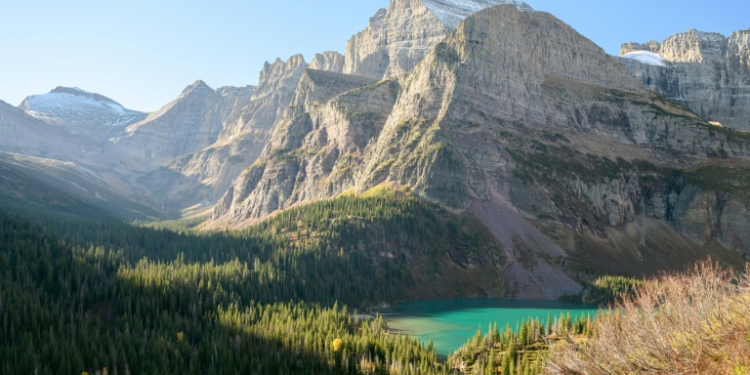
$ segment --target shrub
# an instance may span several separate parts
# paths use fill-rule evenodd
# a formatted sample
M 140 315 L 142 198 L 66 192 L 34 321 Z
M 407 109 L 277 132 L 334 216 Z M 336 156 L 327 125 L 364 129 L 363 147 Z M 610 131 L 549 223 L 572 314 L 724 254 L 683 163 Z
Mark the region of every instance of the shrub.
M 750 332 L 750 280 L 747 275 L 750 266 L 742 277 L 708 260 L 695 266 L 693 270 L 684 274 L 666 274 L 655 280 L 646 283 L 633 297 L 620 302 L 612 309 L 598 316 L 591 339 L 577 343 L 571 340 L 552 348 L 546 374 L 732 374 L 741 373 L 750 366 L 750 344 L 745 336 Z

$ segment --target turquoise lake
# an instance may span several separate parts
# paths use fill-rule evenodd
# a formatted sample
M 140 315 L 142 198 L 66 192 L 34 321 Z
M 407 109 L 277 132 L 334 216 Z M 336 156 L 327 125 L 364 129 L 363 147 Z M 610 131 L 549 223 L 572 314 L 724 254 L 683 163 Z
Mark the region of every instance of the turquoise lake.
M 432 338 L 437 354 L 447 355 L 461 346 L 475 334 L 479 327 L 485 335 L 490 324 L 497 323 L 498 329 L 503 329 L 508 325 L 514 330 L 524 321 L 530 318 L 538 318 L 544 323 L 549 315 L 553 318 L 569 313 L 574 317 L 590 314 L 593 318 L 598 310 L 596 306 L 573 304 L 554 301 L 538 301 L 495 299 L 460 299 L 452 300 L 417 301 L 401 303 L 380 311 L 391 329 L 400 330 L 427 343 Z

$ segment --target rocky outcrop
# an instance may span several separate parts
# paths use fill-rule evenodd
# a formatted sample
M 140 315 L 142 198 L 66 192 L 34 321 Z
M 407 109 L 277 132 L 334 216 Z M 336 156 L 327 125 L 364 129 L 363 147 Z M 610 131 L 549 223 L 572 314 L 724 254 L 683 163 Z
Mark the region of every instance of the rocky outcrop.
M 370 20 L 369 26 L 349 40 L 346 47 L 344 73 L 364 76 L 376 79 L 398 76 L 411 71 L 414 67 L 429 51 L 433 47 L 441 41 L 450 30 L 447 26 L 440 22 L 434 14 L 430 12 L 421 0 L 391 0 L 389 7 L 379 11 Z
M 321 54 L 316 54 L 316 55 L 310 64 L 310 69 L 321 70 L 329 71 L 337 73 L 342 73 L 344 68 L 345 61 L 345 57 L 339 53 L 334 51 L 328 51 Z
M 750 30 L 735 32 L 728 38 L 716 33 L 707 33 L 693 30 L 666 39 L 663 43 L 650 42 L 647 50 L 659 55 L 669 62 L 666 66 L 652 65 L 626 58 L 621 61 L 646 84 L 654 90 L 670 99 L 683 104 L 706 119 L 738 130 L 750 130 L 750 64 L 748 58 L 750 47 Z M 644 50 L 643 46 L 631 42 L 622 46 L 621 55 L 628 58 L 633 51 Z
M 643 51 L 655 53 L 659 53 L 661 45 L 658 41 L 653 40 L 643 44 L 634 42 L 629 42 L 622 45 L 621 48 L 620 57 L 634 52 Z

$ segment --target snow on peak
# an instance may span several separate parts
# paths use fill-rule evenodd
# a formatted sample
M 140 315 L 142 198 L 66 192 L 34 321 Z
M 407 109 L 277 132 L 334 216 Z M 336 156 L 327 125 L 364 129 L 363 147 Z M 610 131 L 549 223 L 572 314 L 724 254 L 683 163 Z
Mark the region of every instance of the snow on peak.
M 26 113 L 49 124 L 63 126 L 78 133 L 87 133 L 98 134 L 105 133 L 111 129 L 129 125 L 145 118 L 146 114 L 127 109 L 118 103 L 104 96 L 77 88 L 57 87 L 48 94 L 28 96 L 20 106 Z
M 657 66 L 666 67 L 666 59 L 660 55 L 649 51 L 636 51 L 624 55 L 623 58 L 635 60 L 640 62 L 644 64 Z
M 506 4 L 512 5 L 522 11 L 533 11 L 534 9 L 524 2 L 517 0 L 422 0 L 423 4 L 437 17 L 439 21 L 454 30 L 462 20 L 480 11 L 494 6 Z

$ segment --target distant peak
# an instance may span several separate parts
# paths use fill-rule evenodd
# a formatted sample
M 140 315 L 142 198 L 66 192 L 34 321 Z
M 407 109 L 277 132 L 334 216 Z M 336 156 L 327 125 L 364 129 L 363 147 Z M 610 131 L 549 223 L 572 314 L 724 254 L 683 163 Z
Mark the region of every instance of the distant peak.
M 49 93 L 60 93 L 78 95 L 93 95 L 93 93 L 83 90 L 77 87 L 66 87 L 58 86 Z
M 502 5 L 511 5 L 521 11 L 535 11 L 532 7 L 522 1 L 516 0 L 422 0 L 422 3 L 426 6 L 428 10 L 434 14 L 439 21 L 451 29 L 455 29 L 461 21 L 474 14 L 482 10 L 492 7 Z
M 183 90 L 182 95 L 186 95 L 186 94 L 198 91 L 206 90 L 213 91 L 205 82 L 201 80 L 197 80 Z
M 84 90 L 77 87 L 68 87 L 58 86 L 47 94 L 41 95 L 33 95 L 26 98 L 22 104 L 22 106 L 29 107 L 29 101 L 44 102 L 57 102 L 61 100 L 66 100 L 66 97 L 72 100 L 81 100 L 93 102 L 105 103 L 109 105 L 120 106 L 120 104 L 113 100 L 102 95 Z

